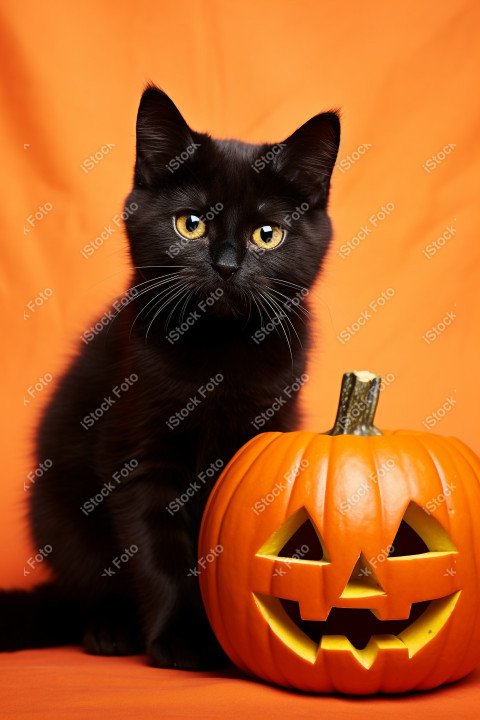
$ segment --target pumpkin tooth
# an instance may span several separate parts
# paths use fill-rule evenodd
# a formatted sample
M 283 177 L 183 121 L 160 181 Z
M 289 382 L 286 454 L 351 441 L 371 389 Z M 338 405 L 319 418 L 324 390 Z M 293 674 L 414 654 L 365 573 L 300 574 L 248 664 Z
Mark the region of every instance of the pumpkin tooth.
M 319 648 L 319 650 L 327 650 L 331 652 L 347 652 L 352 655 L 368 670 L 374 663 L 380 650 L 392 650 L 403 651 L 408 657 L 408 649 L 399 637 L 392 635 L 377 635 L 372 637 L 365 648 L 359 649 L 354 646 L 346 636 L 340 635 L 327 635 L 322 637 Z

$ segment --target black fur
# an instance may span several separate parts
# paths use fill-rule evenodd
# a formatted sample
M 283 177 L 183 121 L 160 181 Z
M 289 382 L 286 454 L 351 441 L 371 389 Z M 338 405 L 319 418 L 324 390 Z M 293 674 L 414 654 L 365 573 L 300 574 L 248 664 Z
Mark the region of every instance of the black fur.
M 305 370 L 308 329 L 303 318 L 308 305 L 300 290 L 310 288 L 318 275 L 331 238 L 331 227 L 326 212 L 330 179 L 339 144 L 339 120 L 335 113 L 323 113 L 310 120 L 280 145 L 254 145 L 232 140 L 216 140 L 190 129 L 168 96 L 153 86 L 143 93 L 137 120 L 137 155 L 133 190 L 126 201 L 126 223 L 137 296 L 82 349 L 59 384 L 39 426 L 37 460 L 51 459 L 53 465 L 30 490 L 30 518 L 35 547 L 52 546 L 47 560 L 55 580 L 31 592 L 0 593 L 0 648 L 9 649 L 79 642 L 91 653 L 124 654 L 145 650 L 154 666 L 196 668 L 218 664 L 222 657 L 204 614 L 195 572 L 197 539 L 203 507 L 215 477 L 200 482 L 197 475 L 219 460 L 226 464 L 235 451 L 259 430 L 293 430 L 298 420 L 296 392 L 262 428 L 254 425 L 255 418 L 270 407 Z M 173 217 L 186 211 L 209 217 L 207 238 L 183 242 L 175 231 Z M 256 227 L 275 224 L 286 229 L 285 241 L 276 249 L 261 251 L 250 241 Z M 288 317 L 260 342 L 258 331 L 280 310 Z M 174 342 L 170 332 L 189 316 L 196 321 Z M 85 503 L 103 489 L 106 496 L 87 513 Z M 193 482 L 192 496 L 182 507 L 174 502 Z M 94 421 L 86 419 L 107 397 L 104 414 Z M 186 417 L 179 415 L 192 397 L 201 400 Z M 284 303 L 295 296 L 301 305 L 285 311 Z M 216 293 L 216 301 L 199 312 L 198 305 Z M 155 278 L 166 280 L 155 288 Z

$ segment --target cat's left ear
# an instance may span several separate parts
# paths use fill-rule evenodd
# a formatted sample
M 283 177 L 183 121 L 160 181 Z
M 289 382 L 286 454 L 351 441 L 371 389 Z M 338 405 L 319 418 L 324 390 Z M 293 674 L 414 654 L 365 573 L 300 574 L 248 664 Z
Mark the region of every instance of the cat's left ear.
M 144 90 L 138 110 L 136 129 L 136 149 L 135 182 L 140 185 L 148 185 L 156 180 L 166 177 L 179 168 L 181 164 L 193 154 L 199 145 L 195 140 L 196 134 L 191 130 L 178 109 L 168 95 L 158 88 L 151 85 Z
M 310 119 L 279 145 L 280 149 L 274 161 L 274 166 L 277 171 L 298 185 L 310 204 L 326 206 L 328 198 L 331 176 L 337 156 L 340 140 L 340 120 L 337 112 L 332 111 L 319 114 Z

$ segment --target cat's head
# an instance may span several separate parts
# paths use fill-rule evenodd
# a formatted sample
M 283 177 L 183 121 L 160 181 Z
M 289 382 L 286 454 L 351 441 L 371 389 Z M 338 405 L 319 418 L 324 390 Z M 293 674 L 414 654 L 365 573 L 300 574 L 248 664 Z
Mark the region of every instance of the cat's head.
M 269 297 L 272 306 L 279 305 L 312 285 L 320 269 L 331 238 L 331 226 L 326 211 L 331 177 L 340 141 L 340 123 L 336 112 L 325 112 L 313 117 L 282 142 L 271 144 L 251 144 L 233 140 L 217 140 L 191 129 L 169 97 L 158 88 L 150 86 L 143 92 L 137 116 L 137 149 L 133 189 L 126 201 L 126 225 L 137 282 L 159 278 L 156 291 L 169 311 L 192 299 L 214 298 L 207 311 L 224 315 L 250 312 L 256 300 L 263 306 Z M 154 298 L 154 292 L 147 292 L 145 298 Z

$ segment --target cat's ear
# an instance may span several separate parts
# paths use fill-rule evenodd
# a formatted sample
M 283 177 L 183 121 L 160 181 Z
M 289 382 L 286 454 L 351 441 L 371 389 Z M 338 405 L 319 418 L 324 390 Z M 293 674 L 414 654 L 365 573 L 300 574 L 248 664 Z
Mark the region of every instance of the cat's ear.
M 312 206 L 319 204 L 326 205 L 328 197 L 331 176 L 335 163 L 338 151 L 340 139 L 340 122 L 338 113 L 333 111 L 319 114 L 310 119 L 279 145 L 281 149 L 275 157 L 274 166 L 277 171 L 298 185 L 305 196 Z
M 143 93 L 138 110 L 136 128 L 136 149 L 135 182 L 140 185 L 147 185 L 156 179 L 174 172 L 179 166 L 184 158 L 193 153 L 198 143 L 194 142 L 193 134 L 180 112 L 170 98 L 162 91 L 154 86 L 148 86 Z

